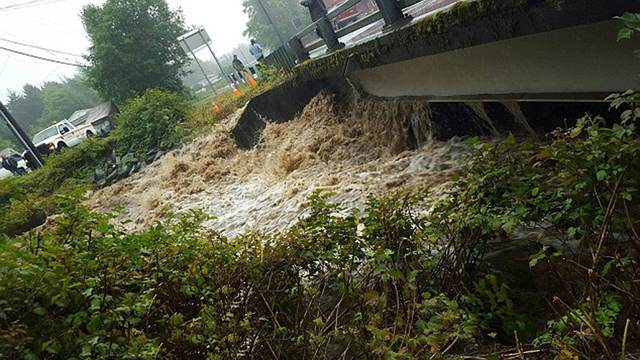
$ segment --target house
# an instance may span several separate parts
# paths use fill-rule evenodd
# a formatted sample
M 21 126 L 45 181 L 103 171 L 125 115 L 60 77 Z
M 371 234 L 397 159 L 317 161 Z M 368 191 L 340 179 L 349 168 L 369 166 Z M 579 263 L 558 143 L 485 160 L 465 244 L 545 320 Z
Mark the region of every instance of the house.
M 92 124 L 100 136 L 104 136 L 110 132 L 115 126 L 115 117 L 119 110 L 115 103 L 111 102 L 106 102 L 90 109 L 78 110 L 72 114 L 68 121 L 76 127 L 87 124 Z

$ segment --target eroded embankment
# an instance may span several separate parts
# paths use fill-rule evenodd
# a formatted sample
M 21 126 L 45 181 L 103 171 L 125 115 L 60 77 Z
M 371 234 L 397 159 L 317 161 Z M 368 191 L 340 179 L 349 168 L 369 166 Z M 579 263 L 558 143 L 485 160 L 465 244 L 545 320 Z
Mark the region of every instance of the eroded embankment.
M 464 142 L 457 138 L 444 142 L 429 141 L 421 144 L 418 150 L 406 150 L 410 144 L 406 144 L 406 126 L 390 118 L 383 122 L 373 116 L 347 110 L 338 104 L 333 94 L 323 92 L 314 98 L 299 116 L 290 122 L 282 124 L 268 124 L 258 147 L 248 151 L 239 150 L 231 135 L 231 130 L 239 117 L 239 113 L 213 129 L 211 134 L 168 154 L 141 173 L 110 187 L 97 191 L 89 202 L 92 208 L 101 212 L 111 212 L 121 205 L 125 209 L 120 218 L 133 220 L 127 225 L 130 230 L 139 230 L 163 218 L 167 212 L 181 212 L 200 209 L 216 218 L 207 225 L 228 235 L 239 234 L 247 229 L 268 232 L 281 230 L 294 223 L 303 212 L 307 197 L 317 189 L 335 192 L 335 200 L 348 207 L 361 207 L 371 195 L 380 195 L 398 190 L 405 186 L 440 187 L 447 182 L 465 148 Z

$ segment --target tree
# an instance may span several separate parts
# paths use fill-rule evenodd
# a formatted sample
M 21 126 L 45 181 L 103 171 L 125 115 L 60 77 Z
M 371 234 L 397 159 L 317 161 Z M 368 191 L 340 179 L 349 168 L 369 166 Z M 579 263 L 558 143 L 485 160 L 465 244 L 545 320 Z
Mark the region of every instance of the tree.
M 44 111 L 44 106 L 42 90 L 35 86 L 28 84 L 24 85 L 21 93 L 10 91 L 9 94 L 9 99 L 7 104 L 7 108 L 25 130 L 33 126 L 42 115 Z
M 175 39 L 186 32 L 182 10 L 171 11 L 164 0 L 107 0 L 102 6 L 90 5 L 83 7 L 82 20 L 86 31 L 92 44 L 86 57 L 90 65 L 85 71 L 88 83 L 93 88 L 105 99 L 121 103 L 128 98 L 142 94 L 149 88 L 161 88 L 180 93 L 184 90 L 181 79 L 183 66 L 188 58 Z
M 192 58 L 185 67 L 187 74 L 182 77 L 182 80 L 185 85 L 194 88 L 192 89 L 197 89 L 201 88 L 200 83 L 205 80 L 204 76 L 202 72 L 194 60 Z M 218 70 L 217 65 L 213 60 L 204 61 L 200 60 L 200 64 L 206 73 L 210 75 L 213 74 L 219 74 L 220 71 Z
M 82 78 L 78 77 L 67 79 L 60 83 L 54 82 L 47 82 L 42 88 L 44 111 L 41 118 L 38 122 L 39 128 L 43 128 L 49 126 L 53 121 L 57 121 L 68 118 L 76 111 L 94 107 L 101 101 L 96 91 L 84 85 Z
M 294 20 L 299 21 L 302 26 L 308 26 L 311 22 L 308 12 L 297 0 L 243 0 L 244 11 L 248 16 L 247 28 L 242 35 L 254 37 L 262 46 L 274 49 L 277 49 L 281 44 L 274 29 L 269 22 L 258 1 L 262 3 L 269 16 L 273 22 L 277 30 L 286 41 L 292 37 L 299 31 L 294 24 Z
M 26 131 L 33 128 L 42 115 L 44 110 L 43 95 L 41 89 L 29 84 L 23 86 L 22 92 L 9 91 L 9 99 L 6 105 L 8 109 L 15 118 L 19 125 Z M 0 125 L 0 149 L 11 146 L 15 149 L 20 149 L 21 147 L 14 135 L 5 124 Z

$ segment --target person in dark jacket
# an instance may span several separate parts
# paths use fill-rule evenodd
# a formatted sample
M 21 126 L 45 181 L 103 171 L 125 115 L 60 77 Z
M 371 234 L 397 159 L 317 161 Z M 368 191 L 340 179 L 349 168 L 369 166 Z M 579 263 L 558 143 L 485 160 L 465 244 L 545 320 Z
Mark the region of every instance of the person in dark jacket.
M 300 0 L 300 4 L 308 8 L 313 22 L 317 21 L 323 17 L 328 13 L 326 6 L 322 0 Z
M 244 71 L 245 67 L 243 63 L 238 59 L 237 55 L 233 55 L 232 66 L 237 73 L 240 80 L 244 82 Z
M 16 160 L 9 156 L 3 155 L 2 156 L 2 167 L 9 171 L 14 175 L 18 175 L 18 164 Z

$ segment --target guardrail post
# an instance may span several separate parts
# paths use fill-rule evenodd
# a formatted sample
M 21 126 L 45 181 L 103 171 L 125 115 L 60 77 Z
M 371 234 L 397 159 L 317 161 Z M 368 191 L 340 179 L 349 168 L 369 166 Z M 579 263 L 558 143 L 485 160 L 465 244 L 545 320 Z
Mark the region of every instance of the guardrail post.
M 344 44 L 340 43 L 338 39 L 331 23 L 326 16 L 316 22 L 316 24 L 321 36 L 325 42 L 328 48 L 329 52 L 332 52 L 336 50 L 344 47 Z
M 402 11 L 397 1 L 398 0 L 375 0 L 378 7 L 383 16 L 385 23 L 385 27 L 390 27 L 401 23 L 407 21 L 411 19 L 411 17 L 407 17 Z
M 310 59 L 309 54 L 310 53 L 305 50 L 304 46 L 301 41 L 298 37 L 295 36 L 289 40 L 289 45 L 291 48 L 297 60 L 300 64 L 304 62 L 305 61 Z

